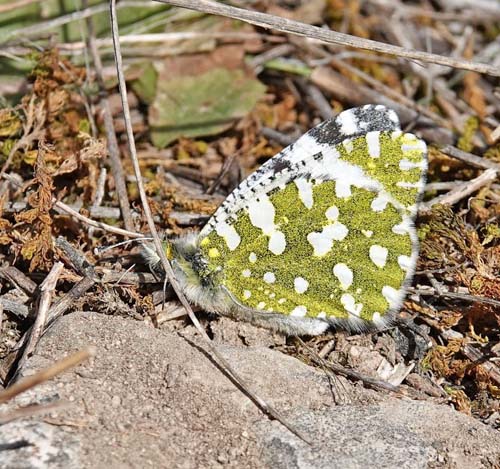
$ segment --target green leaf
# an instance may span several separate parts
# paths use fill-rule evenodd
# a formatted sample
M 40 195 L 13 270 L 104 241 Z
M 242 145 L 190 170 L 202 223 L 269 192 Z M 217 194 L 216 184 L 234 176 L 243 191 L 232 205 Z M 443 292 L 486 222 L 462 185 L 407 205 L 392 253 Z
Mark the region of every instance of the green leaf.
M 244 116 L 254 107 L 256 103 L 265 93 L 265 86 L 256 79 L 248 77 L 240 70 L 231 70 L 216 68 L 198 76 L 179 76 L 167 81 L 159 81 L 156 98 L 150 108 L 149 115 L 152 143 L 158 147 L 164 147 L 181 136 L 190 137 L 208 136 L 220 133 L 230 127 L 235 120 Z
M 130 73 L 137 73 L 138 77 L 131 82 L 131 86 L 133 90 L 142 101 L 147 104 L 151 104 L 155 97 L 158 74 L 154 66 L 150 61 L 145 63 L 135 64 L 130 67 L 127 72 Z

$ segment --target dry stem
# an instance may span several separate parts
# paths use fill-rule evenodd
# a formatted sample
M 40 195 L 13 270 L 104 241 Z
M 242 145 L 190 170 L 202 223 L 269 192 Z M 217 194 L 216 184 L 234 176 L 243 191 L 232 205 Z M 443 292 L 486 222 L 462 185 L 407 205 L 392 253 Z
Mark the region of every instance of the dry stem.
M 480 63 L 414 50 L 357 37 L 309 25 L 303 23 L 272 15 L 243 9 L 208 0 L 154 0 L 167 4 L 244 21 L 265 28 L 270 28 L 287 33 L 291 33 L 332 44 L 336 44 L 379 52 L 394 55 L 405 58 L 423 61 L 460 69 L 469 70 L 500 77 L 500 70 L 492 65 Z
M 87 347 L 55 363 L 55 364 L 21 380 L 4 390 L 0 392 L 0 404 L 4 403 L 18 395 L 42 383 L 51 379 L 57 375 L 62 373 L 67 370 L 78 365 L 89 358 L 95 355 L 96 351 L 94 347 Z
M 139 192 L 144 212 L 154 243 L 156 250 L 169 281 L 196 328 L 210 349 L 211 353 L 229 376 L 266 414 L 280 422 L 294 434 L 305 442 L 310 443 L 307 437 L 289 423 L 272 407 L 252 390 L 248 385 L 235 371 L 219 352 L 199 322 L 183 293 L 167 258 L 156 229 L 145 191 L 139 164 L 132 127 L 128 102 L 126 85 L 124 76 L 121 50 L 119 38 L 118 23 L 116 12 L 116 0 L 110 0 L 110 11 L 116 66 L 128 142 L 130 155 L 133 165 Z

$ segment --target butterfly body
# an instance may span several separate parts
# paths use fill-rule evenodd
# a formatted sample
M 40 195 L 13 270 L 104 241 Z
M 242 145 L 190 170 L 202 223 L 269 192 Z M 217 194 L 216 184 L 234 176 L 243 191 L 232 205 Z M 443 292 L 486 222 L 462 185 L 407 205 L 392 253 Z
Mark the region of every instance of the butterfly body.
M 425 143 L 413 135 L 401 132 L 396 114 L 382 106 L 369 105 L 346 111 L 314 128 L 263 165 L 230 194 L 199 234 L 190 234 L 170 242 L 172 266 L 186 297 L 202 308 L 286 333 L 316 335 L 333 326 L 356 330 L 385 326 L 400 308 L 415 270 L 418 248 L 414 219 L 424 186 L 427 162 Z

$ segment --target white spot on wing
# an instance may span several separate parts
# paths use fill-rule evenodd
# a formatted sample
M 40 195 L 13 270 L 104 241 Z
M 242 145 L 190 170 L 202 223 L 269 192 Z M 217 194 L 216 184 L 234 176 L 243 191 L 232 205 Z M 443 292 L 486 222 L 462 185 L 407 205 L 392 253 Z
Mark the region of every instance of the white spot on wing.
M 263 279 L 266 283 L 271 284 L 275 282 L 276 280 L 275 274 L 271 272 L 266 272 L 263 277 Z
M 387 260 L 388 253 L 388 249 L 379 245 L 372 245 L 369 250 L 369 256 L 371 260 L 377 267 L 381 268 L 385 267 Z
M 344 263 L 339 263 L 334 266 L 333 271 L 334 274 L 340 282 L 342 289 L 346 290 L 352 285 L 353 281 L 353 273 L 351 269 Z
M 338 219 L 339 215 L 339 211 L 337 207 L 335 206 L 331 206 L 326 210 L 325 214 L 328 220 L 335 221 Z
M 264 309 L 266 305 L 266 303 L 264 302 L 259 302 L 257 305 L 257 309 Z
M 392 227 L 392 232 L 399 235 L 405 235 L 409 233 L 411 229 L 411 221 L 407 218 L 405 218 L 401 223 Z
M 298 277 L 294 279 L 294 287 L 296 292 L 300 294 L 304 293 L 308 288 L 309 286 L 309 282 L 305 279 L 301 277 Z
M 401 145 L 401 149 L 403 152 L 414 151 L 419 151 L 423 153 L 425 153 L 427 149 L 425 142 L 421 140 L 416 139 L 415 141 L 411 141 L 410 143 L 404 143 Z
M 337 180 L 336 183 L 335 187 L 336 195 L 338 198 L 347 198 L 351 196 L 352 195 L 351 190 L 351 183 L 347 180 Z
M 300 317 L 304 317 L 307 313 L 307 309 L 305 306 L 301 305 L 293 309 L 290 314 L 291 316 Z
M 251 271 L 248 269 L 244 269 L 242 272 L 242 276 L 246 278 L 249 278 L 251 275 Z
M 262 230 L 264 234 L 269 235 L 273 232 L 275 227 L 274 223 L 275 213 L 275 209 L 268 197 L 265 195 L 250 201 L 248 209 L 249 218 L 252 225 Z
M 407 171 L 409 170 L 418 168 L 419 169 L 424 169 L 424 166 L 425 160 L 422 160 L 418 162 L 413 162 L 404 158 L 400 160 L 399 165 L 399 169 L 403 171 Z
M 410 189 L 416 188 L 418 189 L 423 186 L 422 185 L 421 181 L 415 182 L 400 181 L 396 183 L 396 186 L 401 188 Z
M 384 211 L 387 205 L 391 200 L 390 196 L 386 193 L 384 192 L 380 192 L 377 196 L 371 203 L 371 209 L 375 212 L 380 212 Z
M 257 261 L 257 257 L 255 253 L 253 252 L 252 251 L 249 255 L 249 262 L 254 263 Z
M 243 298 L 245 299 L 249 299 L 251 296 L 251 292 L 248 290 L 244 290 L 243 293 Z
M 401 295 L 399 291 L 390 286 L 384 286 L 382 289 L 382 294 L 389 304 L 390 309 L 398 306 L 401 300 Z
M 341 303 L 346 311 L 357 316 L 359 316 L 363 307 L 363 303 L 355 303 L 355 300 L 353 296 L 349 294 L 346 293 L 341 296 Z
M 278 231 L 273 231 L 270 236 L 268 247 L 271 252 L 276 255 L 279 255 L 283 253 L 286 247 L 286 241 L 285 236 L 282 232 Z
M 297 187 L 299 196 L 300 199 L 306 208 L 311 209 L 313 206 L 313 187 L 311 181 L 307 180 L 303 178 L 297 178 L 294 182 Z
M 339 114 L 336 119 L 339 124 L 340 124 L 341 128 L 341 132 L 346 135 L 351 135 L 356 133 L 359 129 L 356 116 L 352 110 L 348 110 Z
M 380 142 L 379 138 L 380 136 L 380 132 L 378 131 L 371 131 L 373 132 L 368 132 L 366 135 L 366 139 L 368 150 L 369 156 L 373 158 L 379 158 L 380 156 Z
M 343 240 L 347 235 L 349 231 L 346 226 L 339 222 L 335 222 L 334 224 L 325 226 L 321 232 L 312 232 L 307 235 L 307 240 L 313 246 L 315 256 L 323 256 L 331 250 L 334 240 L 339 241 Z
M 361 230 L 362 234 L 366 237 L 369 238 L 373 235 L 373 231 L 369 230 Z
M 326 318 L 326 312 L 322 311 L 318 313 L 317 318 L 324 319 L 322 318 Z
M 410 257 L 405 255 L 402 255 L 398 256 L 398 263 L 402 270 L 407 271 L 411 270 L 414 266 L 414 260 Z
M 216 233 L 224 239 L 230 251 L 234 250 L 240 245 L 241 239 L 234 227 L 230 225 L 225 222 L 221 222 L 216 225 Z
M 387 114 L 390 120 L 392 121 L 399 126 L 399 119 L 395 111 L 391 109 L 392 110 L 389 110 Z
M 342 141 L 342 143 L 346 151 L 346 152 L 350 154 L 353 151 L 354 147 L 353 143 L 351 139 L 346 139 Z

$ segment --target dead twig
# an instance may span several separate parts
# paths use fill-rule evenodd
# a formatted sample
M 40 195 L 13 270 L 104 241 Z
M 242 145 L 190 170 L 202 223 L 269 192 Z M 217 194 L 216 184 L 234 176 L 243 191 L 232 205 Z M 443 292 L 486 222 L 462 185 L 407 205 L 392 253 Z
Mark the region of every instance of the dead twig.
M 144 272 L 130 272 L 124 273 L 122 272 L 110 271 L 106 269 L 103 274 L 101 279 L 101 283 L 116 283 L 130 285 L 136 285 L 153 284 L 159 282 L 157 277 L 150 273 Z
M 478 63 L 461 59 L 444 56 L 382 43 L 377 41 L 365 39 L 313 26 L 296 21 L 263 13 L 238 8 L 208 0 L 154 0 L 167 4 L 211 14 L 219 15 L 243 21 L 265 28 L 270 28 L 287 33 L 291 33 L 332 44 L 337 44 L 394 55 L 405 58 L 423 61 L 460 69 L 469 70 L 500 77 L 500 71 L 497 67 L 484 63 Z
M 88 36 L 87 41 L 94 66 L 97 81 L 99 88 L 100 96 L 99 107 L 102 109 L 108 149 L 110 166 L 116 188 L 118 200 L 120 207 L 125 227 L 129 231 L 134 231 L 135 227 L 133 222 L 122 163 L 120 157 L 120 153 L 110 105 L 106 88 L 103 76 L 103 67 L 100 55 L 97 49 L 93 21 L 93 17 L 87 17 L 86 21 Z M 85 0 L 83 6 L 88 8 L 88 0 Z
M 500 301 L 488 297 L 463 293 L 444 291 L 437 292 L 434 288 L 409 288 L 409 292 L 419 295 L 424 296 L 444 297 L 452 299 L 464 300 L 470 302 L 477 302 L 487 304 L 498 307 L 500 307 Z
M 27 306 L 18 302 L 17 302 L 0 297 L 0 304 L 3 309 L 13 314 L 21 319 L 26 319 L 29 314 L 29 310 Z
M 96 278 L 85 277 L 74 285 L 71 290 L 56 302 L 48 312 L 46 322 L 45 330 L 48 330 L 60 316 L 61 316 L 73 305 L 75 301 L 88 291 L 96 282 Z M 30 327 L 16 345 L 16 349 L 13 354 L 5 361 L 10 364 L 15 363 L 21 352 L 20 352 L 31 334 L 31 329 Z M 9 372 L 10 377 L 15 376 L 15 372 Z M 5 307 L 5 301 L 2 302 Z
M 464 198 L 496 180 L 498 176 L 497 170 L 490 168 L 477 177 L 469 181 L 464 181 L 464 182 L 447 193 L 434 198 L 420 206 L 419 212 L 424 213 L 429 211 L 435 204 L 448 205 L 453 205 Z
M 55 364 L 32 375 L 23 378 L 11 386 L 0 392 L 0 404 L 4 403 L 12 399 L 18 395 L 38 385 L 47 381 L 69 369 L 75 367 L 96 354 L 96 350 L 95 347 L 90 346 L 56 362 Z
M 60 236 L 56 239 L 56 246 L 60 248 L 68 259 L 75 270 L 81 275 L 91 278 L 95 280 L 97 279 L 93 265 L 87 261 L 85 255 L 72 246 L 64 237 Z
M 22 290 L 29 295 L 33 295 L 37 288 L 37 284 L 33 281 L 17 268 L 13 266 L 8 266 L 0 270 L 0 276 L 14 285 L 18 288 Z
M 36 416 L 37 415 L 45 414 L 60 410 L 66 409 L 74 405 L 74 403 L 68 401 L 64 401 L 60 400 L 62 401 L 58 401 L 46 404 L 36 404 L 23 407 L 1 414 L 0 415 L 0 425 L 2 425 L 18 419 Z
M 454 158 L 458 159 L 471 165 L 472 166 L 483 169 L 493 169 L 500 172 L 500 164 L 495 162 L 464 151 L 457 148 L 451 145 L 444 145 L 438 149 L 443 153 Z
M 54 206 L 60 209 L 69 215 L 72 216 L 78 220 L 96 228 L 113 233 L 133 238 L 139 238 L 143 237 L 143 234 L 130 231 L 112 226 L 105 223 L 99 222 L 86 217 L 62 202 L 58 201 L 55 197 L 52 200 Z M 3 174 L 2 178 L 8 181 L 18 187 L 21 187 L 21 185 L 15 178 L 8 174 Z
M 309 353 L 309 357 L 315 364 L 328 369 L 335 373 L 348 378 L 362 382 L 370 388 L 392 392 L 399 395 L 403 395 L 399 387 L 384 381 L 376 379 L 353 370 L 345 368 L 335 363 L 326 360 L 309 347 L 301 338 L 296 338 Z
M 29 336 L 25 344 L 23 352 L 16 367 L 18 371 L 22 369 L 26 361 L 34 351 L 43 333 L 46 324 L 49 307 L 56 287 L 57 282 L 61 273 L 63 266 L 62 262 L 56 262 L 53 266 L 49 273 L 42 283 L 40 287 L 41 294 L 39 302 L 37 315 L 35 321 L 30 330 Z
M 478 349 L 474 347 L 470 344 L 465 344 L 462 350 L 464 354 L 472 361 L 479 366 L 480 366 L 487 372 L 491 379 L 495 381 L 498 384 L 500 384 L 500 369 L 494 364 L 489 361 Z
M 152 236 L 156 251 L 159 256 L 167 277 L 182 304 L 186 310 L 191 320 L 209 348 L 213 355 L 228 375 L 267 415 L 283 424 L 291 432 L 304 441 L 310 444 L 309 439 L 291 424 L 271 406 L 253 391 L 248 385 L 235 371 L 219 352 L 199 322 L 183 293 L 167 258 L 160 239 L 158 235 L 146 194 L 143 182 L 136 149 L 127 97 L 127 89 L 123 70 L 123 66 L 116 12 L 116 0 L 110 0 L 110 12 L 116 65 L 119 87 L 123 108 L 123 112 L 130 155 L 145 216 Z

